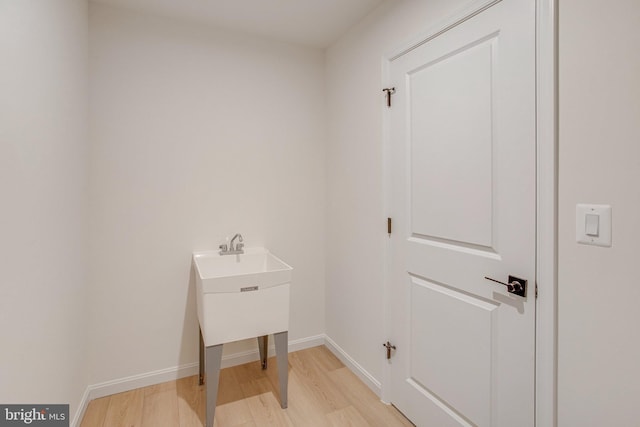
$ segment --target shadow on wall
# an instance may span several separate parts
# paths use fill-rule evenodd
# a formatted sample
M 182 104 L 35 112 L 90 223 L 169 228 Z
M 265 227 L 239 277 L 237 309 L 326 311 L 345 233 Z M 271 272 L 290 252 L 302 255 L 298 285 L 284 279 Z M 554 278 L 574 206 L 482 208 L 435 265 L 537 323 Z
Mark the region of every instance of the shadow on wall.
M 187 296 L 184 311 L 184 317 L 179 359 L 179 367 L 187 367 L 193 364 L 194 360 L 198 363 L 199 323 L 197 318 L 196 301 L 196 289 L 195 270 L 192 262 L 190 264 Z M 194 425 L 204 425 L 205 421 L 205 405 L 206 401 L 205 386 L 198 385 L 199 379 L 199 375 L 191 375 L 177 381 L 177 394 L 181 416 L 192 420 Z
M 192 262 L 190 262 L 189 277 L 187 284 L 188 288 L 186 301 L 184 309 L 183 330 L 181 336 L 181 342 L 178 362 L 179 368 L 186 368 L 193 365 L 194 362 L 198 363 L 199 323 L 197 318 L 196 299 L 196 287 L 195 270 Z

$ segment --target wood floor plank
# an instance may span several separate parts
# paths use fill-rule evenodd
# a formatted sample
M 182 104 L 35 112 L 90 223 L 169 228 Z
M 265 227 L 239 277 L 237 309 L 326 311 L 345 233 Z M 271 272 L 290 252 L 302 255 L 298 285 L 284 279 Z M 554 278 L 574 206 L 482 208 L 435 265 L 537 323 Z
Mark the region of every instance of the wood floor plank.
M 268 358 L 268 369 L 267 371 L 263 370 L 261 366 L 260 362 L 256 361 L 241 365 L 233 368 L 237 381 L 241 383 L 249 382 L 260 378 L 264 378 L 266 372 L 271 369 L 275 366 L 275 358 Z
M 347 398 L 358 411 L 366 421 L 368 426 L 383 427 L 392 425 L 405 426 L 409 427 L 413 425 L 400 413 L 393 406 L 383 404 L 375 394 L 352 372 L 346 367 L 344 367 L 327 373 L 328 378 L 330 378 L 335 387 L 343 391 Z
M 206 396 L 205 387 L 198 385 L 198 376 L 193 376 L 176 380 L 176 386 L 178 405 L 178 411 L 180 427 L 200 427 L 204 425 L 205 414 Z
M 250 397 L 245 400 L 247 403 L 251 412 L 254 422 L 262 427 L 294 427 L 294 425 L 289 418 L 287 411 L 283 410 L 273 394 L 274 393 L 266 393 L 261 395 Z
M 245 398 L 247 398 L 270 392 L 276 394 L 273 386 L 269 379 L 265 376 L 266 377 L 251 380 L 247 382 L 239 384 Z
M 169 381 L 163 383 L 152 385 L 144 388 L 144 395 L 147 396 L 152 394 L 161 392 L 165 391 L 169 391 L 176 392 L 176 381 Z
M 241 383 L 241 379 L 239 375 L 242 372 L 238 369 L 222 369 L 220 372 L 219 384 L 216 405 L 223 405 L 227 403 L 234 402 L 242 399 L 245 397 L 240 386 Z
M 307 351 L 306 355 L 310 357 L 325 371 L 330 372 L 344 367 L 344 365 L 327 347 L 323 346 L 316 346 L 303 351 Z
M 310 394 L 305 391 L 304 378 L 300 378 L 296 370 L 292 370 L 289 375 L 289 406 L 287 410 L 289 416 L 293 424 L 297 427 L 326 427 L 327 421 L 325 417 L 326 413 L 326 408 L 322 405 Z
M 81 427 L 103 427 L 103 425 L 109 405 L 110 399 L 109 395 L 106 397 L 92 400 L 88 405 L 83 418 L 81 425 Z
M 254 422 L 247 400 L 248 399 L 242 399 L 237 401 L 224 404 L 216 407 L 214 422 L 214 427 L 236 427 L 250 422 Z
M 367 421 L 363 417 L 357 409 L 352 406 L 348 406 L 348 407 L 335 411 L 327 415 L 328 425 L 332 427 L 354 427 L 365 426 L 369 425 Z
M 108 410 L 105 417 L 104 426 L 113 427 L 141 427 L 142 423 L 144 394 L 144 389 L 137 389 L 132 391 L 116 394 L 111 396 Z
M 324 414 L 349 406 L 349 403 L 340 389 L 332 387 L 330 379 L 327 377 L 327 373 L 314 361 L 312 357 L 308 357 L 308 350 L 302 350 L 302 351 L 290 354 L 289 358 L 292 369 L 296 371 L 300 376 L 306 378 L 302 385 L 303 392 L 308 393 L 322 406 Z
M 173 381 L 170 388 L 166 386 L 152 391 L 147 390 L 144 397 L 143 407 L 142 427 L 174 427 L 179 426 L 178 403 L 176 387 L 175 381 Z

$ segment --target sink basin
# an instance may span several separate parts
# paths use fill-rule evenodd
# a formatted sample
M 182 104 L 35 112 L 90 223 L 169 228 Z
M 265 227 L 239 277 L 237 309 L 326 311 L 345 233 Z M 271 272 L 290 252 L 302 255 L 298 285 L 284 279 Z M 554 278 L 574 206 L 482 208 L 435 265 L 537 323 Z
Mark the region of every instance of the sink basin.
M 264 248 L 247 248 L 244 254 L 236 255 L 219 255 L 219 251 L 194 252 L 193 257 L 197 275 L 196 280 L 201 284 L 203 293 L 239 292 L 248 287 L 257 286 L 262 289 L 290 282 L 291 278 L 292 268 Z
M 193 252 L 193 265 L 196 275 L 196 293 L 198 316 L 205 347 L 287 331 L 289 327 L 289 298 L 292 267 L 284 262 L 264 248 L 246 248 L 244 254 L 236 255 L 220 255 L 218 251 Z

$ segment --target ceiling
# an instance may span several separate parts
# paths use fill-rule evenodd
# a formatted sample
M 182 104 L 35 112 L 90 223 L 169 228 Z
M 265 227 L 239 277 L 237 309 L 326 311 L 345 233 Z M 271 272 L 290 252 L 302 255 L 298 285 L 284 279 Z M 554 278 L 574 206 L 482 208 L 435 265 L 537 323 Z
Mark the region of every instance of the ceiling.
M 190 20 L 269 38 L 322 48 L 327 47 L 361 19 L 385 0 L 91 0 L 94 2 L 120 6 L 157 15 Z

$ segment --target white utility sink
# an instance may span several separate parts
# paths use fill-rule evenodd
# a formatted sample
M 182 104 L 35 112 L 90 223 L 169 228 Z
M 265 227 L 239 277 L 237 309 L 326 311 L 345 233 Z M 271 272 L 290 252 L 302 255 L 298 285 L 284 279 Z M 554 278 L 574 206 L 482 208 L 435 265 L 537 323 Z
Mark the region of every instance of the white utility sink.
M 288 353 L 289 299 L 292 268 L 264 248 L 249 248 L 238 254 L 243 247 L 233 246 L 234 237 L 231 242 L 230 249 L 231 254 L 218 251 L 193 252 L 193 264 L 196 274 L 196 286 L 197 310 L 201 333 L 200 348 L 200 385 L 204 384 L 205 370 L 207 379 L 206 427 L 213 427 L 219 380 L 223 344 L 230 342 L 257 337 L 262 368 L 267 369 L 268 335 L 273 334 L 275 342 L 280 390 L 281 408 L 287 408 L 288 391 Z
M 198 316 L 205 346 L 209 346 L 286 331 L 289 329 L 289 293 L 293 268 L 263 248 L 246 248 L 244 254 L 234 255 L 222 255 L 217 251 L 193 252 L 193 262 L 196 274 L 197 300 Z

